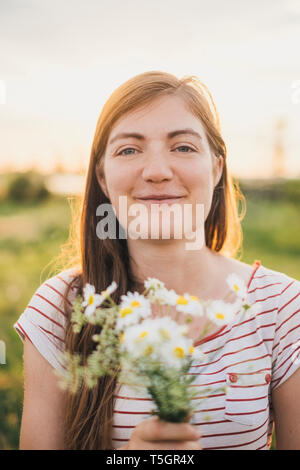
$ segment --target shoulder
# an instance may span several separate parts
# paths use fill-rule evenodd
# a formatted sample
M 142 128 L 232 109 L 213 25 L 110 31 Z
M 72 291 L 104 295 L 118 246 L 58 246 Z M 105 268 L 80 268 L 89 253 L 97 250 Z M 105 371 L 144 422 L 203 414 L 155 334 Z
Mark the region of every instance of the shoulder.
M 71 268 L 55 275 L 49 278 L 40 285 L 34 293 L 25 309 L 13 326 L 23 341 L 26 337 L 53 367 L 64 374 L 64 368 L 61 356 L 65 349 L 65 331 L 67 323 L 67 315 L 65 307 L 65 297 L 70 306 L 75 298 L 78 289 L 70 283 L 81 273 L 77 269 Z
M 270 354 L 272 358 L 272 382 L 271 386 L 273 390 L 287 380 L 299 367 L 300 362 L 298 357 L 300 352 L 300 282 L 284 273 L 269 269 L 263 266 L 261 266 L 253 280 L 250 291 L 255 297 L 255 301 L 261 303 L 262 307 L 260 315 L 260 322 L 264 323 L 264 329 L 270 333 L 270 339 L 272 338 Z
M 296 300 L 300 294 L 300 282 L 292 277 L 282 272 L 276 271 L 259 264 L 249 284 L 249 294 L 253 294 L 255 301 L 263 302 L 269 300 L 277 304 L 279 308 L 285 301 L 292 300 L 295 295 Z
M 65 296 L 67 304 L 71 306 L 72 302 L 76 296 L 77 289 L 70 284 L 79 273 L 76 268 L 71 268 L 58 273 L 44 281 L 36 290 L 33 294 L 28 304 L 14 326 L 19 334 L 23 337 L 26 336 L 31 340 L 30 336 L 34 334 L 38 329 L 41 335 L 48 335 L 54 341 L 63 340 L 67 316 L 65 305 Z
M 260 336 L 266 339 L 270 345 L 273 339 L 276 345 L 279 339 L 286 335 L 287 340 L 291 339 L 292 335 L 300 337 L 300 282 L 287 274 L 266 267 L 257 260 L 252 267 L 252 272 L 250 276 L 248 271 L 248 281 L 247 286 L 249 303 L 256 306 L 256 313 L 252 319 L 245 322 L 248 327 L 254 327 Z
M 277 360 L 278 357 L 285 358 L 289 355 L 292 356 L 291 346 L 300 341 L 300 282 L 284 273 L 267 268 L 263 266 L 259 266 L 251 282 L 248 292 L 252 303 L 259 303 L 260 311 L 257 316 L 258 322 L 261 328 L 265 329 L 265 334 L 268 334 L 270 339 L 273 338 L 272 348 L 273 360 Z
M 76 295 L 76 288 L 71 284 L 76 274 L 76 270 L 73 268 L 60 272 L 43 282 L 34 293 L 29 304 L 29 305 L 35 309 L 40 309 L 42 313 L 45 313 L 56 318 L 61 318 L 61 314 L 64 318 L 66 314 L 64 307 L 65 296 L 68 303 L 70 306 Z M 68 292 L 68 296 L 66 297 L 67 292 Z
M 76 294 L 77 289 L 72 283 L 76 277 L 81 273 L 75 268 L 71 268 L 60 272 L 49 278 L 41 284 L 33 296 L 45 294 L 45 298 L 56 300 L 60 305 L 68 291 L 67 301 L 71 302 Z
M 248 292 L 250 303 L 258 304 L 260 312 L 258 315 L 259 320 L 267 325 L 274 326 L 275 329 L 274 334 L 278 332 L 282 324 L 292 324 L 299 321 L 298 317 L 300 313 L 300 282 L 284 273 L 270 269 L 260 264 L 257 267 L 248 286 Z

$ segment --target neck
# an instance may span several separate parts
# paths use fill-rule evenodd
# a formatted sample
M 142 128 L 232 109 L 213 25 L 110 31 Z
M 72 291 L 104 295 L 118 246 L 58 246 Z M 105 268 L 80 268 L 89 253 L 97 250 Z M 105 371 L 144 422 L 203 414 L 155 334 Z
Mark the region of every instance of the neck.
M 200 292 L 205 293 L 211 285 L 211 279 L 214 279 L 216 271 L 216 261 L 220 256 L 205 246 L 199 250 L 193 250 L 189 251 L 185 249 L 185 244 L 180 240 L 132 240 L 127 240 L 131 265 L 133 273 L 139 282 L 143 283 L 147 277 L 151 277 L 156 278 L 165 283 L 166 288 L 173 289 L 178 293 L 182 293 L 186 292 L 197 295 Z

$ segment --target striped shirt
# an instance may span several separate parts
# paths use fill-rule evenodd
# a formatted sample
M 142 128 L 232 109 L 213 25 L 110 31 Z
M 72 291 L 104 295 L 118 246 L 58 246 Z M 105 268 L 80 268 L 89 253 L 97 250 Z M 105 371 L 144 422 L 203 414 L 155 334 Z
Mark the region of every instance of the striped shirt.
M 272 391 L 288 379 L 299 368 L 300 338 L 300 282 L 282 273 L 271 270 L 257 263 L 248 284 L 248 292 L 251 303 L 259 303 L 260 311 L 254 317 L 246 318 L 238 312 L 233 321 L 195 345 L 206 354 L 206 360 L 200 364 L 192 364 L 189 374 L 196 375 L 191 385 L 197 393 L 195 400 L 196 408 L 191 422 L 201 430 L 201 444 L 204 449 L 221 449 L 254 450 L 270 448 L 273 426 Z M 35 292 L 28 305 L 14 326 L 22 339 L 26 336 L 54 368 L 64 373 L 63 365 L 59 359 L 59 353 L 64 350 L 65 315 L 62 303 L 62 297 L 66 286 L 72 278 L 72 269 L 60 273 L 44 282 Z M 150 412 L 155 406 L 147 392 L 139 392 L 127 386 L 118 384 L 115 391 L 115 401 L 113 425 L 113 444 L 116 450 L 128 441 L 135 426 L 142 421 L 151 417 Z M 69 302 L 75 298 L 76 292 L 71 292 Z

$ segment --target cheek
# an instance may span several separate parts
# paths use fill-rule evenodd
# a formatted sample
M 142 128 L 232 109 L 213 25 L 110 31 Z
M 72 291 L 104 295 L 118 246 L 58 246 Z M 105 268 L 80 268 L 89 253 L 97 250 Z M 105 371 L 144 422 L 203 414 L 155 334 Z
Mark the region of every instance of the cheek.
M 198 203 L 199 202 L 206 203 L 211 200 L 212 195 L 214 187 L 213 182 L 213 171 L 209 161 L 205 160 L 195 165 L 188 169 L 186 167 L 184 174 L 184 178 L 186 182 L 186 185 L 194 196 Z
M 203 161 L 198 164 L 193 166 L 189 171 L 185 173 L 185 184 L 189 191 L 192 199 L 192 204 L 203 204 L 204 208 L 204 220 L 206 220 L 211 208 L 213 192 L 214 190 L 214 183 L 212 166 L 209 163 L 209 161 Z
M 112 162 L 110 162 L 105 164 L 104 171 L 105 169 L 105 176 L 107 188 L 110 196 L 111 200 L 115 200 L 119 195 L 126 195 L 134 183 L 135 179 L 132 172 L 125 166 L 120 169 L 120 165 L 116 165 Z

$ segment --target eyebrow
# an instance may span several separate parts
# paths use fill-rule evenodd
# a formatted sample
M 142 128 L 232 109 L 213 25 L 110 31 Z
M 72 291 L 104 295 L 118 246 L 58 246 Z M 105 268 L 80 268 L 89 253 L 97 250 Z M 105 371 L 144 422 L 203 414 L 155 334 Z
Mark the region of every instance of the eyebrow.
M 109 141 L 108 145 L 109 145 L 116 141 L 116 140 L 128 138 L 134 138 L 140 140 L 146 140 L 145 136 L 142 135 L 142 134 L 131 132 L 127 133 L 122 133 L 118 134 Z M 178 135 L 183 135 L 187 134 L 196 136 L 200 139 L 202 139 L 201 135 L 197 132 L 190 128 L 186 128 L 186 129 L 175 130 L 168 133 L 167 136 L 168 139 L 172 139 L 174 137 Z

